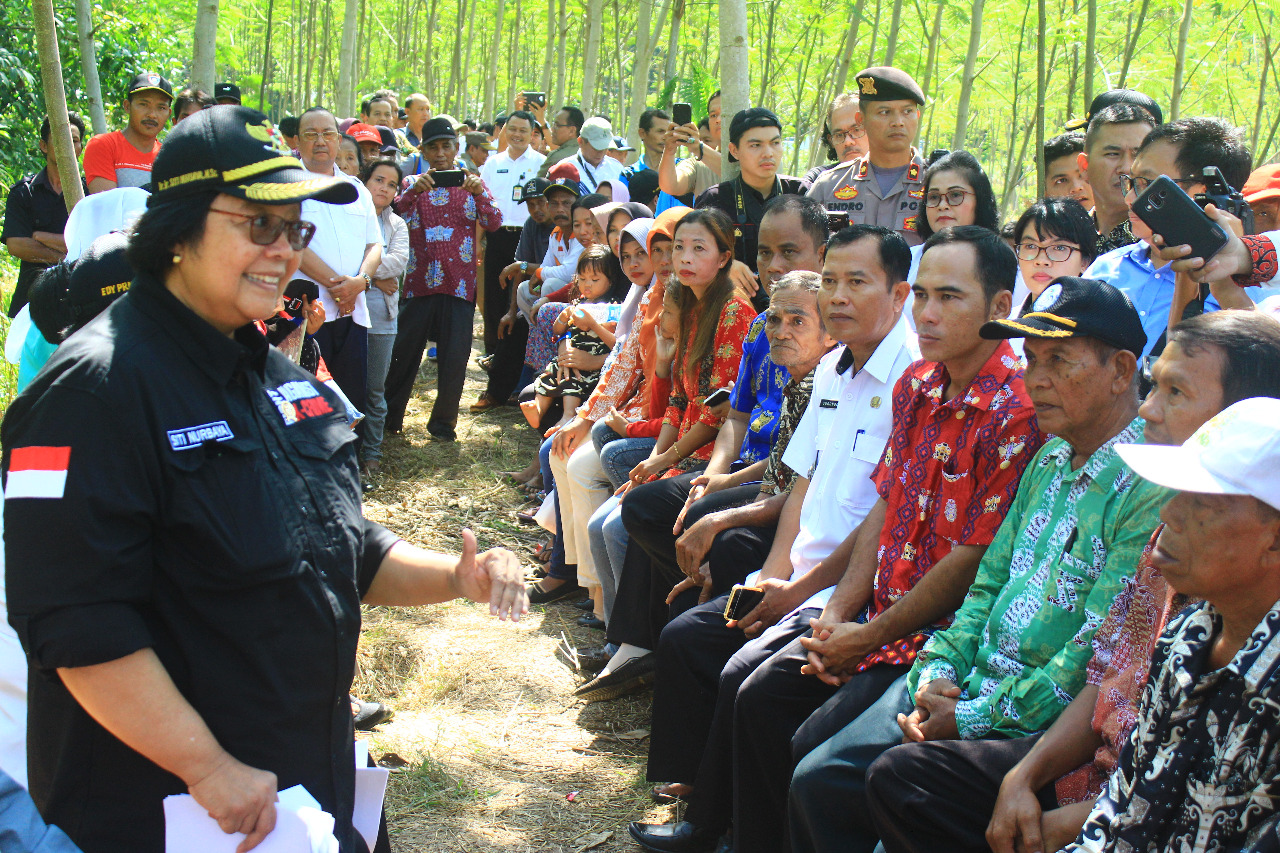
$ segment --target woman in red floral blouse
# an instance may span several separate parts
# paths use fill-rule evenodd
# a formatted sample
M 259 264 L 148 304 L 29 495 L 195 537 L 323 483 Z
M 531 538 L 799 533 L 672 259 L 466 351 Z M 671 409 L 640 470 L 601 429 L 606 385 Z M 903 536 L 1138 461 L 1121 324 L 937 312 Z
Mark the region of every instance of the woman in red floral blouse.
M 743 342 L 757 311 L 734 287 L 728 274 L 734 258 L 733 224 L 724 213 L 714 209 L 698 209 L 685 216 L 676 227 L 673 248 L 673 274 L 668 287 L 678 287 L 682 332 L 675 358 L 670 399 L 658 441 L 649 457 L 630 472 L 630 485 L 637 485 L 659 477 L 669 477 L 706 466 L 723 418 L 703 403 L 708 394 L 736 379 Z

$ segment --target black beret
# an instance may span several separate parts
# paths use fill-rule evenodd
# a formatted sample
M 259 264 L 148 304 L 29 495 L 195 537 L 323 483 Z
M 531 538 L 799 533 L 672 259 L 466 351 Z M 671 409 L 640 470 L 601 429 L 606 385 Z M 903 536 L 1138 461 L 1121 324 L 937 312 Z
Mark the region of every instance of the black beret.
M 924 93 L 910 75 L 899 69 L 883 66 L 867 68 L 859 72 L 855 78 L 858 84 L 858 95 L 860 102 L 896 100 L 911 100 L 923 106 L 925 102 Z

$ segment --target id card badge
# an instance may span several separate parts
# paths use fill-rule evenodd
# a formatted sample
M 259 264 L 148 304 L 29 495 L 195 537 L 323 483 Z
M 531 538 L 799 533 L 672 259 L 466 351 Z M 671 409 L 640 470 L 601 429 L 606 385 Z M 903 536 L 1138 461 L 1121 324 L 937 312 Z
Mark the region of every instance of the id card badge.
M 512 194 L 512 201 L 516 203 L 521 203 L 523 200 L 523 187 L 521 184 L 517 184 L 513 187 Z

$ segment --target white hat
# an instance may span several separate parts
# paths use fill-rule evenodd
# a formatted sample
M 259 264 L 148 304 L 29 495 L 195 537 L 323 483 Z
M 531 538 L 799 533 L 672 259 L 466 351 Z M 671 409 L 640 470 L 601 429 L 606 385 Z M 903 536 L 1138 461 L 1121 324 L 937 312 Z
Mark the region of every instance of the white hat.
M 601 117 L 592 117 L 584 122 L 580 130 L 580 137 L 584 138 L 595 150 L 607 150 L 616 148 L 613 131 L 609 122 Z
M 1280 398 L 1258 397 L 1239 401 L 1218 414 L 1203 425 L 1181 447 L 1144 444 L 1119 444 L 1116 449 L 1123 460 L 1141 476 L 1159 485 L 1181 491 L 1226 495 L 1250 495 L 1280 511 L 1280 441 Z

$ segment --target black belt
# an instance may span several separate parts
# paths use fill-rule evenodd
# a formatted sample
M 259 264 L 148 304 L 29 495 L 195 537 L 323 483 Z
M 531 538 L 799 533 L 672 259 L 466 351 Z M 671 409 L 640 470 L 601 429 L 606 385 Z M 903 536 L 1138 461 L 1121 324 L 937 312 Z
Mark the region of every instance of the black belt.
M 511 231 L 520 232 L 524 226 L 521 225 L 504 225 L 499 228 L 504 231 Z

